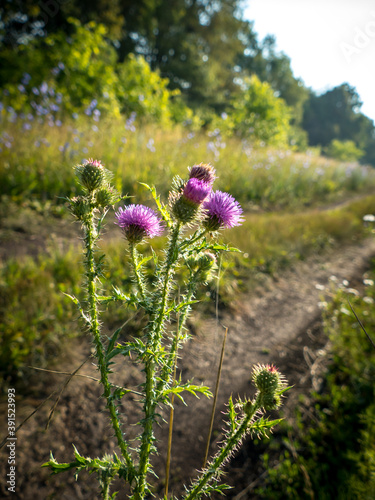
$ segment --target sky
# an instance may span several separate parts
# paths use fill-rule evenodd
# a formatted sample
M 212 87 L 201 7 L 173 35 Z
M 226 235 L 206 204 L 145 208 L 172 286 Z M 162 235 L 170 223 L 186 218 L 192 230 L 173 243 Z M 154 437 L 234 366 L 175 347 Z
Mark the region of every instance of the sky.
M 254 29 L 258 36 L 258 40 L 262 40 L 268 33 L 276 36 L 277 49 L 289 56 L 294 76 L 302 79 L 305 85 L 320 93 L 345 82 L 355 87 L 363 103 L 361 112 L 375 121 L 375 0 L 245 0 L 245 18 L 254 22 Z

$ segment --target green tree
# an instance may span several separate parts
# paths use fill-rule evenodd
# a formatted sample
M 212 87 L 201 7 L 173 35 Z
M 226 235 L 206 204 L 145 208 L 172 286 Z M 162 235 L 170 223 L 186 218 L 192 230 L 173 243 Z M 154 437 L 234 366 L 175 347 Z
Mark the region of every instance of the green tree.
M 250 79 L 245 80 L 242 98 L 237 98 L 233 103 L 233 111 L 230 117 L 235 131 L 239 132 L 242 136 L 251 138 L 257 141 L 262 141 L 268 144 L 279 146 L 287 146 L 290 132 L 290 111 L 284 100 L 276 96 L 270 85 L 266 82 L 261 82 L 257 76 L 253 75 Z
M 276 40 L 274 36 L 268 35 L 260 44 L 255 46 L 251 57 L 242 57 L 243 68 L 250 73 L 254 73 L 263 81 L 268 82 L 277 93 L 277 95 L 283 99 L 292 110 L 292 125 L 301 126 L 302 121 L 305 101 L 309 98 L 309 93 L 301 79 L 295 78 L 290 65 L 290 58 L 282 52 L 276 52 Z
M 349 140 L 344 141 L 340 141 L 336 139 L 333 139 L 326 149 L 326 154 L 330 157 L 343 161 L 354 161 L 358 160 L 363 156 L 364 152 L 358 148 L 356 146 L 354 142 Z
M 362 104 L 355 88 L 346 83 L 334 88 L 319 96 L 312 92 L 310 93 L 310 97 L 306 103 L 303 121 L 303 127 L 308 133 L 310 145 L 319 145 L 326 147 L 335 139 L 342 141 L 353 141 L 356 147 L 365 152 L 361 161 L 375 165 L 375 130 L 373 121 L 360 112 Z

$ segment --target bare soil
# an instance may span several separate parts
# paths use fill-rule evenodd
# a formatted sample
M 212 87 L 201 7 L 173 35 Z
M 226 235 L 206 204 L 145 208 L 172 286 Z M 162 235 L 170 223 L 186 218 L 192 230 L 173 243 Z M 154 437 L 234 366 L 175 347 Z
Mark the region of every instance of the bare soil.
M 219 317 L 205 318 L 193 315 L 193 338 L 185 347 L 179 367 L 183 379 L 192 379 L 214 388 L 218 363 L 225 326 L 229 329 L 211 449 L 213 454 L 222 436 L 223 412 L 229 396 L 251 395 L 253 391 L 250 381 L 252 366 L 257 363 L 275 363 L 294 387 L 288 394 L 283 408 L 285 417 L 291 419 L 300 394 L 309 392 L 311 387 L 319 389 L 320 376 L 327 352 L 327 341 L 320 325 L 321 315 L 319 304 L 324 296 L 329 298 L 334 286 L 345 279 L 355 286 L 361 282 L 362 277 L 375 253 L 375 239 L 368 239 L 298 263 L 278 277 L 267 280 L 250 294 L 238 296 L 229 310 L 219 311 Z M 73 460 L 73 443 L 82 455 L 101 456 L 116 449 L 113 433 L 109 425 L 99 385 L 91 379 L 74 376 L 62 392 L 48 429 L 44 429 L 52 407 L 68 376 L 30 370 L 30 377 L 25 396 L 20 394 L 17 400 L 17 423 L 21 422 L 53 392 L 58 392 L 18 431 L 16 457 L 16 493 L 11 497 L 24 500 L 43 499 L 69 500 L 74 499 L 94 500 L 99 498 L 96 478 L 83 472 L 78 483 L 69 472 L 51 477 L 47 469 L 41 469 L 40 465 L 49 459 L 50 449 L 58 461 L 67 462 Z M 188 396 L 188 406 L 178 403 L 175 409 L 170 491 L 178 495 L 194 476 L 202 463 L 212 404 L 203 398 L 198 399 Z M 255 448 L 246 443 L 229 465 L 226 481 L 235 487 L 227 496 L 233 498 L 255 498 L 252 490 L 262 472 Z M 51 369 L 71 373 L 92 353 L 88 337 L 67 345 L 63 355 Z M 166 448 L 167 425 L 163 424 L 156 430 L 159 452 L 153 461 L 155 471 L 160 479 L 155 481 L 155 498 L 162 498 Z M 124 397 L 122 409 L 125 430 L 129 428 L 129 436 L 135 435 L 138 429 L 133 425 L 140 416 L 140 405 L 135 394 Z M 140 367 L 130 363 L 117 368 L 112 380 L 131 388 L 143 380 Z M 7 497 L 6 480 L 8 451 L 5 446 L 0 453 L 0 495 Z M 1 440 L 6 434 L 6 399 L 0 401 Z M 96 369 L 89 359 L 78 374 L 97 377 Z M 34 237 L 37 252 L 43 245 L 43 234 Z M 8 251 L 1 256 L 9 256 L 9 248 L 20 250 L 8 240 Z M 116 498 L 120 500 L 127 498 L 126 492 L 122 490 Z M 162 413 L 163 418 L 168 419 L 167 412 Z

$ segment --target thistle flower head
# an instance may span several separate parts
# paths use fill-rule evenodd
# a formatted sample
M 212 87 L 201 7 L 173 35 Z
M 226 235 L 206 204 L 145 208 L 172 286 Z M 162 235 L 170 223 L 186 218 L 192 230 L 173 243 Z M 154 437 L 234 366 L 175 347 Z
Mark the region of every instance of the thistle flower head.
M 195 178 L 191 178 L 183 187 L 180 192 L 174 191 L 170 192 L 169 201 L 173 214 L 177 220 L 185 224 L 194 221 L 200 212 L 200 207 L 210 194 L 212 189 L 211 184 Z
M 205 227 L 211 231 L 215 231 L 222 228 L 229 228 L 240 225 L 243 220 L 242 216 L 243 210 L 239 204 L 230 194 L 219 191 L 215 191 L 203 204 L 203 208 L 207 211 L 204 223 Z
M 216 178 L 216 172 L 214 168 L 210 165 L 208 164 L 199 163 L 201 164 L 195 165 L 189 169 L 190 171 L 190 176 L 189 174 L 190 179 L 195 178 L 203 181 L 208 183 L 212 185 L 214 181 Z
M 211 192 L 212 188 L 210 184 L 202 180 L 195 178 L 191 178 L 187 183 L 183 191 L 183 196 L 188 200 L 195 204 L 199 205 L 208 197 Z
M 118 212 L 116 212 L 117 224 L 123 229 L 125 236 L 130 243 L 138 243 L 147 237 L 151 238 L 159 235 L 162 233 L 163 227 L 160 220 L 151 208 L 141 205 L 136 205 L 132 204 L 123 209 L 120 207 Z

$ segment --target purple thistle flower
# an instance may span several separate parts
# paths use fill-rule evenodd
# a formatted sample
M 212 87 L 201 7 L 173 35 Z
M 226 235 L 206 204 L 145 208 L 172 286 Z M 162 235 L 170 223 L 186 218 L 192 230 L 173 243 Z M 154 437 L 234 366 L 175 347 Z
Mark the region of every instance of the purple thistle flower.
M 209 195 L 211 192 L 212 188 L 211 184 L 203 181 L 196 178 L 190 178 L 185 187 L 183 192 L 183 196 L 188 200 L 198 205 L 202 203 Z
M 209 231 L 215 231 L 222 228 L 229 228 L 240 225 L 243 220 L 242 215 L 243 211 L 240 205 L 230 194 L 219 191 L 211 194 L 210 198 L 204 202 L 203 207 L 207 212 L 207 215 L 204 224 Z
M 125 236 L 129 242 L 135 244 L 140 242 L 147 237 L 151 238 L 160 235 L 162 232 L 163 228 L 160 220 L 152 209 L 143 205 L 137 205 L 131 204 L 123 209 L 120 207 L 118 212 L 115 213 L 118 221 L 117 224 L 123 229 Z

